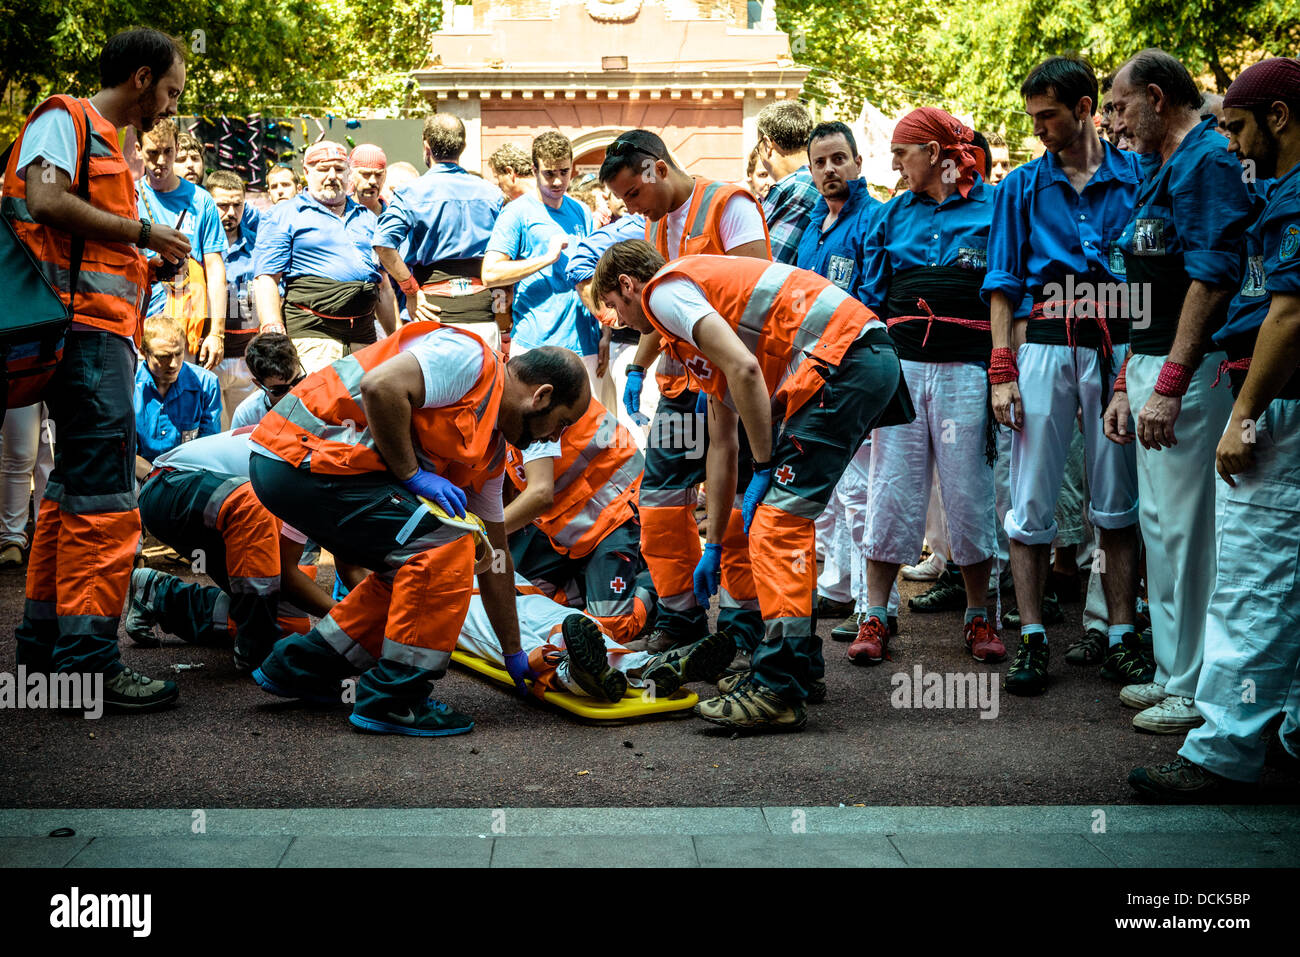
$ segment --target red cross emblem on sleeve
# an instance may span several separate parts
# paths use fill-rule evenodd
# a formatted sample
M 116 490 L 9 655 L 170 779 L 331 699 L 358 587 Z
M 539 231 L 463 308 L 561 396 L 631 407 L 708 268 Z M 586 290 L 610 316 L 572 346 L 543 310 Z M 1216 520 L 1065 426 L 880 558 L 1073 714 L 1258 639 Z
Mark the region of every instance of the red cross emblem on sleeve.
M 711 365 L 707 360 L 700 356 L 693 356 L 684 363 L 684 364 L 698 380 L 707 380 L 711 377 L 713 369 Z
M 785 485 L 792 481 L 795 475 L 794 471 L 787 463 L 775 471 L 774 477 L 779 484 Z
M 621 595 L 622 591 L 626 589 L 626 582 L 619 576 L 617 576 L 610 581 L 611 590 L 617 595 Z

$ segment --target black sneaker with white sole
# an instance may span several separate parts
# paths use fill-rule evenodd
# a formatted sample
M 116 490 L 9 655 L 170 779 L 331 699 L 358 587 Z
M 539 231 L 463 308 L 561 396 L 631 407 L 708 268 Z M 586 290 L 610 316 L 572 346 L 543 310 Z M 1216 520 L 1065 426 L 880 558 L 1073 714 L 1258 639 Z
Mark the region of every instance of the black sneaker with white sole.
M 603 634 L 594 621 L 584 615 L 574 614 L 565 618 L 562 624 L 562 632 L 568 654 L 570 674 L 582 689 L 594 698 L 617 703 L 627 691 L 626 677 L 619 671 L 610 666 Z

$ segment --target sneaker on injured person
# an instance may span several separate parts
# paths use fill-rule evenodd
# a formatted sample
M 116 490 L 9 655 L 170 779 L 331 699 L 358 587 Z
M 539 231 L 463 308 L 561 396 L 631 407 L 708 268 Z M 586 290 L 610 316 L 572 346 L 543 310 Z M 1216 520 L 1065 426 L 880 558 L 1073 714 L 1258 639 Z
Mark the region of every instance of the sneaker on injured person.
M 120 712 L 141 713 L 162 709 L 171 706 L 179 698 L 179 690 L 175 682 L 152 679 L 129 668 L 125 668 L 116 675 L 104 679 L 104 704 L 107 709 Z
M 622 673 L 610 666 L 603 634 L 594 621 L 583 615 L 573 614 L 563 620 L 562 631 L 568 656 L 570 677 L 591 697 L 611 702 L 620 701 L 627 689 L 627 681 Z
M 807 716 L 806 706 L 801 702 L 793 705 L 786 702 L 774 692 L 751 679 L 739 682 L 729 693 L 697 703 L 695 713 L 709 722 L 743 730 L 797 731 L 805 727 Z
M 131 572 L 124 628 L 127 635 L 137 645 L 147 647 L 158 647 L 162 642 L 155 632 L 156 616 L 156 595 L 158 586 L 166 574 L 150 568 L 138 568 Z
M 678 685 L 698 681 L 717 681 L 732 661 L 736 650 L 734 640 L 726 632 L 717 632 L 690 645 L 653 656 L 645 666 L 644 677 L 649 678 L 657 671 L 672 670 L 678 677 Z M 659 695 L 672 694 L 659 689 Z
M 1193 698 L 1176 695 L 1170 695 L 1158 703 L 1138 713 L 1133 719 L 1132 724 L 1135 729 L 1157 734 L 1176 734 L 1188 731 L 1204 723 L 1204 719 L 1195 708 Z
M 472 731 L 474 720 L 431 697 L 414 704 L 400 705 L 390 699 L 378 699 L 363 709 L 359 703 L 348 718 L 353 727 L 361 732 L 426 737 L 455 735 Z

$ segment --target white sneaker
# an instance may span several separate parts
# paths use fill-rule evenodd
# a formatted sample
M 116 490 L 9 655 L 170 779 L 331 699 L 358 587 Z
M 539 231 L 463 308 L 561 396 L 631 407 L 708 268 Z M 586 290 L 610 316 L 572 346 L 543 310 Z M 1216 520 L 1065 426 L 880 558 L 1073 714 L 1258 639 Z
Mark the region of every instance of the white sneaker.
M 1135 684 L 1124 686 L 1119 695 L 1120 701 L 1128 707 L 1144 710 L 1152 707 L 1164 701 L 1167 696 L 1164 685 L 1153 681 L 1145 684 Z
M 1159 703 L 1140 712 L 1134 718 L 1132 724 L 1137 729 L 1159 734 L 1173 734 L 1185 732 L 1202 724 L 1205 719 L 1195 710 L 1193 699 L 1172 694 Z
M 942 574 L 946 567 L 946 561 L 936 553 L 932 552 L 926 559 L 914 565 L 905 566 L 902 570 L 902 575 L 905 580 L 912 581 L 935 581 Z

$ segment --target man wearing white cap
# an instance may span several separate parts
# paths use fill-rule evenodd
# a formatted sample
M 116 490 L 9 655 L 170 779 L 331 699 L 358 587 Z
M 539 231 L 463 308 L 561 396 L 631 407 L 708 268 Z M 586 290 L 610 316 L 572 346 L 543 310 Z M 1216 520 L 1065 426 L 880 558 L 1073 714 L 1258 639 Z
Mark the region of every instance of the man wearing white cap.
M 347 151 L 338 143 L 323 140 L 310 146 L 303 157 L 308 189 L 292 199 L 276 205 L 260 222 L 254 254 L 255 295 L 262 331 L 288 331 L 306 372 L 313 372 L 376 340 L 375 318 L 391 333 L 395 311 L 394 295 L 375 258 L 371 242 L 378 219 L 373 212 L 347 195 L 350 167 Z M 285 292 L 282 303 L 277 284 L 283 279 Z

